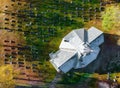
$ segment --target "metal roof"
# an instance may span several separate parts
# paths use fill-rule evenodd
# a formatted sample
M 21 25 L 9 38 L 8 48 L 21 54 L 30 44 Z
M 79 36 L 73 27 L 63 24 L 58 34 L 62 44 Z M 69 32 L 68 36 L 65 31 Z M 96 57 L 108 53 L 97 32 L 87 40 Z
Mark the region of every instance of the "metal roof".
M 74 68 L 78 69 L 76 68 L 82 68 L 86 66 L 96 59 L 99 53 L 100 49 L 99 47 L 91 47 L 94 48 L 94 51 L 87 55 L 88 56 L 82 57 L 81 57 L 83 61 L 82 62 L 80 61 L 77 62 Z
M 74 31 L 77 35 L 77 37 L 78 35 L 80 39 L 84 42 L 88 41 L 87 40 L 87 31 L 83 28 L 79 29 L 74 30 Z
M 94 27 L 91 27 L 88 31 L 88 42 L 91 43 L 93 41 L 102 34 L 103 34 L 103 32 Z
M 51 56 L 54 56 L 54 58 L 51 58 L 51 62 L 55 64 L 57 67 L 58 68 L 67 61 L 74 56 L 75 56 L 76 52 L 77 51 L 73 51 L 64 49 L 61 49 L 59 50 Z
M 57 71 L 62 70 L 64 71 L 62 72 L 66 72 L 72 68 L 70 64 L 74 64 L 74 65 L 71 65 L 75 68 L 80 68 L 84 67 L 90 63 L 94 60 L 95 60 L 100 50 L 99 48 L 99 44 L 96 46 L 89 46 L 88 47 L 89 43 L 93 42 L 96 39 L 102 34 L 103 34 L 103 32 L 94 27 L 91 27 L 89 30 L 81 29 L 74 30 L 72 31 L 64 37 L 59 47 L 61 49 L 59 50 L 55 53 L 50 54 L 51 61 L 50 59 L 50 61 L 53 65 Z M 84 58 L 82 63 L 80 60 L 81 56 L 83 59 Z M 104 39 L 102 39 L 100 44 L 102 43 Z M 102 36 L 101 38 L 103 38 Z M 75 64 L 73 63 L 75 62 Z M 87 44 L 88 42 L 88 45 Z M 92 48 L 94 49 L 91 49 Z M 93 52 L 94 51 L 96 52 Z
M 75 36 L 76 36 L 76 35 L 74 31 L 71 31 L 71 32 L 67 34 L 64 38 L 64 39 L 69 41 L 69 40 Z
M 77 58 L 75 56 L 73 57 L 69 60 L 66 62 L 64 62 L 66 63 L 61 66 L 60 67 L 59 69 L 63 72 L 65 73 L 72 69 L 75 65 L 76 63 Z
M 74 38 L 75 36 L 78 36 L 80 40 L 84 42 L 89 42 L 90 43 L 102 34 L 104 33 L 96 28 L 94 27 L 91 27 L 90 29 L 86 30 L 84 28 L 81 28 L 81 29 L 77 29 L 70 32 L 69 34 L 66 35 L 64 38 L 66 40 L 70 41 L 72 38 Z M 77 37 L 76 37 L 77 38 Z M 78 40 L 78 39 L 77 39 Z
M 67 34 L 64 38 L 66 40 L 71 40 L 73 37 L 78 36 L 80 40 L 84 42 L 87 41 L 87 31 L 83 28 L 79 29 L 76 29 Z
M 84 43 L 88 43 L 86 42 L 91 43 L 93 41 L 103 33 L 103 32 L 94 27 L 92 27 L 88 30 L 86 30 L 82 28 L 81 29 L 77 29 L 72 31 L 64 37 L 59 47 L 59 48 L 66 49 L 78 49 L 81 44 Z

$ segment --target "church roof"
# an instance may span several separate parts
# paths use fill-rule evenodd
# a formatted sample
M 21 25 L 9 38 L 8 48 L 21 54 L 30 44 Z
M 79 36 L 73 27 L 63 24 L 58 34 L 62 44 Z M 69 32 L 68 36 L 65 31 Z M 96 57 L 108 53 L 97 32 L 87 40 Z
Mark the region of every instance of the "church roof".
M 53 58 L 51 60 L 52 63 L 55 63 L 56 66 L 59 67 L 67 61 L 74 56 L 75 56 L 76 52 L 74 49 L 74 51 L 63 49 L 61 49 L 56 52 L 57 53 L 51 54 L 51 58 L 53 55 Z
M 58 72 L 59 70 L 63 69 L 63 72 L 67 72 L 67 71 L 72 68 L 69 65 L 69 64 L 74 64 L 71 62 L 75 62 L 75 64 L 73 65 L 72 66 L 77 69 L 77 68 L 81 68 L 83 66 L 83 67 L 90 63 L 95 59 L 96 59 L 97 56 L 100 50 L 99 48 L 99 44 L 96 46 L 92 47 L 92 45 L 90 48 L 89 44 L 91 43 L 101 35 L 103 34 L 103 32 L 94 27 L 92 27 L 88 30 L 86 30 L 83 28 L 74 30 L 69 33 L 63 38 L 59 47 L 60 49 L 55 53 L 53 53 L 49 54 L 51 59 L 50 61 Z M 81 64 L 80 58 L 84 58 L 84 65 L 82 65 Z M 60 68 L 62 69 L 59 69 Z
M 102 34 L 103 34 L 103 32 L 94 27 L 90 27 L 92 28 L 88 29 L 88 42 L 91 43 L 93 41 Z
M 64 41 L 61 42 L 60 47 L 61 48 L 74 49 L 78 48 L 79 45 L 85 42 L 91 43 L 93 41 L 97 38 L 102 34 L 103 34 L 103 32 L 94 27 L 92 27 L 88 30 L 86 30 L 83 28 L 74 30 L 67 34 L 63 39 Z

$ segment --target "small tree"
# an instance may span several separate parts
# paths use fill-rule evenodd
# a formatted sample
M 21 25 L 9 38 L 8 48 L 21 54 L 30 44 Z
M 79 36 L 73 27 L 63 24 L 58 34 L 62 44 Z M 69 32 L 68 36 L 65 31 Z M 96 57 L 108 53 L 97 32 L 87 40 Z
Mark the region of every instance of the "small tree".
M 118 6 L 109 6 L 111 7 L 106 7 L 106 9 L 102 14 L 102 25 L 105 30 L 116 29 L 118 29 L 120 26 L 120 7 Z
M 13 69 L 11 65 L 7 65 L 3 66 L 0 66 L 0 88 L 15 88 L 15 83 L 13 79 Z

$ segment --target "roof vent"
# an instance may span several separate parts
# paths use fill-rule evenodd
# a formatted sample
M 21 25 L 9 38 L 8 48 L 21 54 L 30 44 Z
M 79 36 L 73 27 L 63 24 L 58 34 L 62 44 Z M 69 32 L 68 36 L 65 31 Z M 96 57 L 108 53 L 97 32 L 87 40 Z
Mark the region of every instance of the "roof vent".
M 64 42 L 69 42 L 69 40 L 64 40 Z

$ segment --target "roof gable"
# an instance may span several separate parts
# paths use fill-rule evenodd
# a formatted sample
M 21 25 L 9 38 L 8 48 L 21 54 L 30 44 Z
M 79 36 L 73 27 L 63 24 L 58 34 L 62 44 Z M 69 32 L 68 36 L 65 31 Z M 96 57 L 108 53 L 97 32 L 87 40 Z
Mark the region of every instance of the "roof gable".
M 70 59 L 74 56 L 76 55 L 76 51 L 72 50 L 74 51 L 63 49 L 58 50 L 56 53 L 55 53 L 52 55 L 50 56 L 53 57 L 51 56 L 55 56 L 52 58 L 51 59 L 52 64 L 53 63 L 55 63 L 55 64 L 58 68 Z
M 103 32 L 94 27 L 92 27 L 88 30 L 86 30 L 83 28 L 74 30 L 67 34 L 63 39 L 59 47 L 59 48 L 66 49 L 77 49 L 78 48 L 80 44 L 88 42 L 89 43 L 91 43 L 93 41 L 103 33 Z
M 80 36 L 78 37 L 84 42 L 88 41 L 87 40 L 87 31 L 83 28 L 81 29 L 77 29 L 73 31 L 78 35 L 76 36 Z
M 88 31 L 88 42 L 91 43 L 93 41 L 102 34 L 103 34 L 103 32 L 94 27 L 91 27 Z

